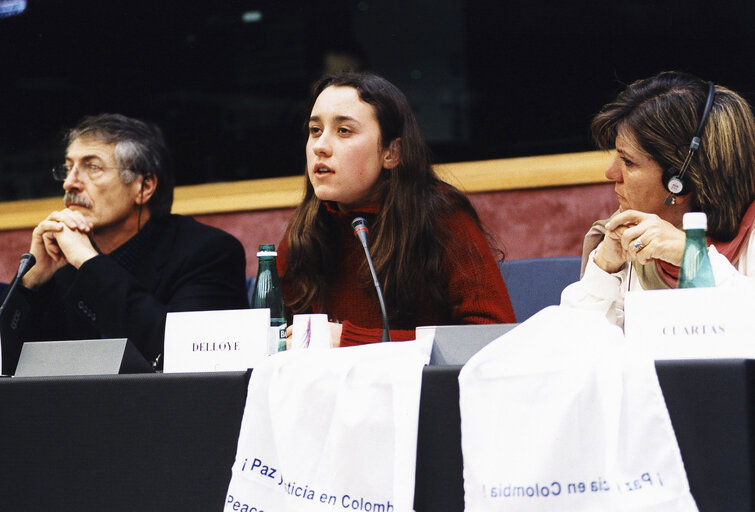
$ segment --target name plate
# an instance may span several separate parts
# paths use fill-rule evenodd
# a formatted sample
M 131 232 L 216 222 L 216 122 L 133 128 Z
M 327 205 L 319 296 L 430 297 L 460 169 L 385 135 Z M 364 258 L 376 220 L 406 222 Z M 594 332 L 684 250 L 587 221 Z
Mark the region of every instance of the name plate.
M 268 329 L 270 322 L 269 309 L 241 309 L 233 310 L 191 312 L 172 312 L 167 314 L 165 330 L 164 357 L 164 373 L 189 372 L 237 371 L 252 368 L 268 355 Z
M 627 341 L 645 349 L 657 360 L 674 359 L 755 358 L 755 316 L 752 311 L 755 298 L 752 290 L 739 287 L 718 287 L 628 292 L 625 298 L 625 336 Z

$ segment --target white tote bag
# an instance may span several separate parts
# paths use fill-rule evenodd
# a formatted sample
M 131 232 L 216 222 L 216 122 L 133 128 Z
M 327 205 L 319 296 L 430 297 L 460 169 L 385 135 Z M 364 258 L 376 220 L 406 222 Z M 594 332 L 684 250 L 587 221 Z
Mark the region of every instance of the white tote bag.
M 407 342 L 384 343 L 330 350 L 310 350 L 288 351 L 271 356 L 252 372 L 232 476 L 224 511 L 292 512 L 353 510 L 377 512 L 405 512 L 413 509 L 417 434 L 422 368 L 429 362 L 431 339 Z
M 476 354 L 463 368 L 459 377 L 465 504 L 466 512 L 499 511 L 697 511 L 691 495 L 679 450 L 651 358 L 628 350 L 621 331 L 598 313 L 556 306 L 544 309 Z

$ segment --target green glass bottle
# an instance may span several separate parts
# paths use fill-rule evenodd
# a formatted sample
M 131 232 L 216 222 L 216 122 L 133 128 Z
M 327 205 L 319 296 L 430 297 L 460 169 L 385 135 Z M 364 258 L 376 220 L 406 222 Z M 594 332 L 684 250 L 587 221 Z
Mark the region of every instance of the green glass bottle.
M 268 350 L 270 354 L 286 350 L 286 324 L 285 306 L 276 264 L 277 253 L 273 244 L 260 244 L 258 255 L 258 270 L 252 295 L 251 308 L 265 308 L 270 309 L 270 325 L 268 341 Z
M 683 220 L 683 228 L 686 234 L 686 240 L 678 282 L 678 288 L 714 287 L 715 283 L 707 249 L 706 237 L 707 223 L 707 217 L 705 213 L 699 212 L 684 213 Z

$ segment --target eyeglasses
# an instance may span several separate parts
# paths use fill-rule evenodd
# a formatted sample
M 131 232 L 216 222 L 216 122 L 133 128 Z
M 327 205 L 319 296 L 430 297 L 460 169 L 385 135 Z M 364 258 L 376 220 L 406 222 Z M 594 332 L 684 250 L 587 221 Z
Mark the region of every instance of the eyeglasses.
M 65 164 L 53 167 L 52 171 L 53 177 L 56 181 L 65 181 L 71 172 L 76 168 L 80 174 L 78 175 L 80 176 L 84 175 L 90 181 L 102 175 L 105 170 L 113 168 L 119 169 L 116 167 L 105 167 L 87 162 L 76 166 L 67 165 Z

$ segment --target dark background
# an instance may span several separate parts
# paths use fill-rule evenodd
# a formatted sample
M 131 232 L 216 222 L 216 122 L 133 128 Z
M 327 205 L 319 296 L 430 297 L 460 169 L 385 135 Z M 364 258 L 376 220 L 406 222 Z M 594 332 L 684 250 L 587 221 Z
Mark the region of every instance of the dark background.
M 178 185 L 293 175 L 303 170 L 304 108 L 309 87 L 326 70 L 349 64 L 384 75 L 407 94 L 438 163 L 590 150 L 589 119 L 627 83 L 669 69 L 684 70 L 739 91 L 753 104 L 755 85 L 753 67 L 755 0 L 686 1 L 628 0 L 586 2 L 557 0 L 488 1 L 420 0 L 290 2 L 269 0 L 228 1 L 90 0 L 28 0 L 26 12 L 0 21 L 0 200 L 58 195 L 60 186 L 52 181 L 49 169 L 62 160 L 61 134 L 85 115 L 113 111 L 155 122 L 163 128 L 176 160 Z

